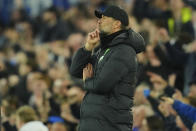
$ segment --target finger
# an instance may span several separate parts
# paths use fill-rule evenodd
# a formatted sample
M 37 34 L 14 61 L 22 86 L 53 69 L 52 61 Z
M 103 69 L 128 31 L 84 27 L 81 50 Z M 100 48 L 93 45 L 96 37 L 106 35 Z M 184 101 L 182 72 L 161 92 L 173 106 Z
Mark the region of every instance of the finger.
M 97 37 L 99 34 L 99 30 L 97 29 L 95 31 Z
M 92 71 L 92 64 L 89 63 L 89 70 Z
M 160 105 L 159 103 L 159 107 L 158 105 L 159 110 L 162 110 L 164 107 L 162 103 Z
M 89 71 L 90 69 L 90 63 L 88 63 L 87 68 Z
M 93 75 L 93 67 L 91 63 L 90 66 L 90 74 Z
M 162 97 L 162 98 L 165 102 L 169 102 L 170 100 L 170 98 L 168 97 Z
M 95 38 L 95 33 L 93 31 L 92 36 L 92 38 Z
M 98 33 L 96 29 L 95 34 L 95 38 L 99 37 L 98 36 Z
M 86 70 L 88 70 L 89 66 L 88 68 L 88 63 L 86 66 Z
M 161 97 L 161 100 L 166 101 L 167 101 L 167 97 Z
M 86 72 L 87 70 L 87 68 L 83 68 L 83 72 Z
M 92 38 L 95 38 L 96 35 L 95 32 L 92 32 Z
M 98 36 L 96 30 L 94 34 L 96 36 L 93 38 L 97 38 L 97 36 Z
M 93 39 L 95 37 L 95 33 L 93 31 L 92 35 Z
M 147 71 L 147 75 L 150 76 L 154 76 L 154 73 L 152 72 Z
M 90 38 L 92 39 L 93 38 L 92 33 L 89 33 Z

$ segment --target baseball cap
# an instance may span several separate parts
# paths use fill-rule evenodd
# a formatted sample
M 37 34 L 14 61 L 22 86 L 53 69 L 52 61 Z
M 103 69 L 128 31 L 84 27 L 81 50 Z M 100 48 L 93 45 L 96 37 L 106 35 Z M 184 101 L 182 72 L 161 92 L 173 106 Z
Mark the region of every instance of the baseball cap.
M 117 6 L 108 6 L 103 12 L 98 10 L 95 10 L 95 16 L 99 18 L 102 18 L 102 15 L 114 18 L 114 19 L 118 20 L 123 24 L 121 25 L 128 26 L 129 24 L 128 14 L 124 11 L 124 10 Z

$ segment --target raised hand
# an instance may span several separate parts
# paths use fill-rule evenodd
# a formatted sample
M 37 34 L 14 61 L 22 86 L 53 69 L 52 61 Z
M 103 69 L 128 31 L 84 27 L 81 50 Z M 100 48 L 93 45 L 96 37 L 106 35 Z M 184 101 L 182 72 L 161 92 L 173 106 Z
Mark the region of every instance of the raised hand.
M 169 41 L 170 39 L 169 35 L 166 29 L 165 28 L 161 28 L 158 33 L 158 36 L 159 40 L 165 43 Z
M 98 46 L 100 42 L 99 31 L 97 28 L 96 30 L 88 34 L 86 42 L 85 47 L 86 50 L 91 51 L 96 47 Z
M 173 94 L 172 98 L 178 100 L 183 101 L 183 96 L 181 92 L 177 89 L 176 89 L 174 94 Z
M 169 106 L 168 103 L 162 102 L 161 102 L 158 107 L 159 111 L 166 117 L 170 115 L 170 112 L 168 106 Z
M 168 84 L 166 80 L 165 80 L 159 75 L 155 73 L 151 72 L 147 72 L 147 75 L 150 76 L 150 80 L 152 83 L 157 82 L 161 84 L 164 89 Z
M 172 104 L 170 105 L 174 104 L 174 99 L 167 97 L 162 97 L 161 99 L 168 104 Z
M 92 64 L 88 63 L 87 65 L 83 70 L 83 80 L 84 82 L 87 78 L 91 78 L 93 75 L 93 68 Z

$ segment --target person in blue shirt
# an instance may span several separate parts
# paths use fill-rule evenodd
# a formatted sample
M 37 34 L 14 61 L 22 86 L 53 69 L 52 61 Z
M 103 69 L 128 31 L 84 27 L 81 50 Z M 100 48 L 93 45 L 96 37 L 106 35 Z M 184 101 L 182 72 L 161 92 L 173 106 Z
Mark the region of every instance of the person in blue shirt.
M 196 121 L 196 108 L 193 107 L 187 104 L 182 103 L 181 101 L 175 100 L 171 98 L 167 97 L 163 97 L 162 99 L 169 104 L 172 104 L 173 108 L 175 109 L 178 114 L 178 115 L 182 116 L 195 123 Z

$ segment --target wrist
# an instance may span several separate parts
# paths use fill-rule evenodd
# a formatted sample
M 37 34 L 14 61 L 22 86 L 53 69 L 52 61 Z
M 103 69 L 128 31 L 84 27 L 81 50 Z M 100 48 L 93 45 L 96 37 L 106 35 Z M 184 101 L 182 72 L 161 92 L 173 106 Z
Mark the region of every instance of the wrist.
M 88 51 L 92 51 L 93 50 L 88 44 L 87 42 L 84 47 L 85 50 Z

